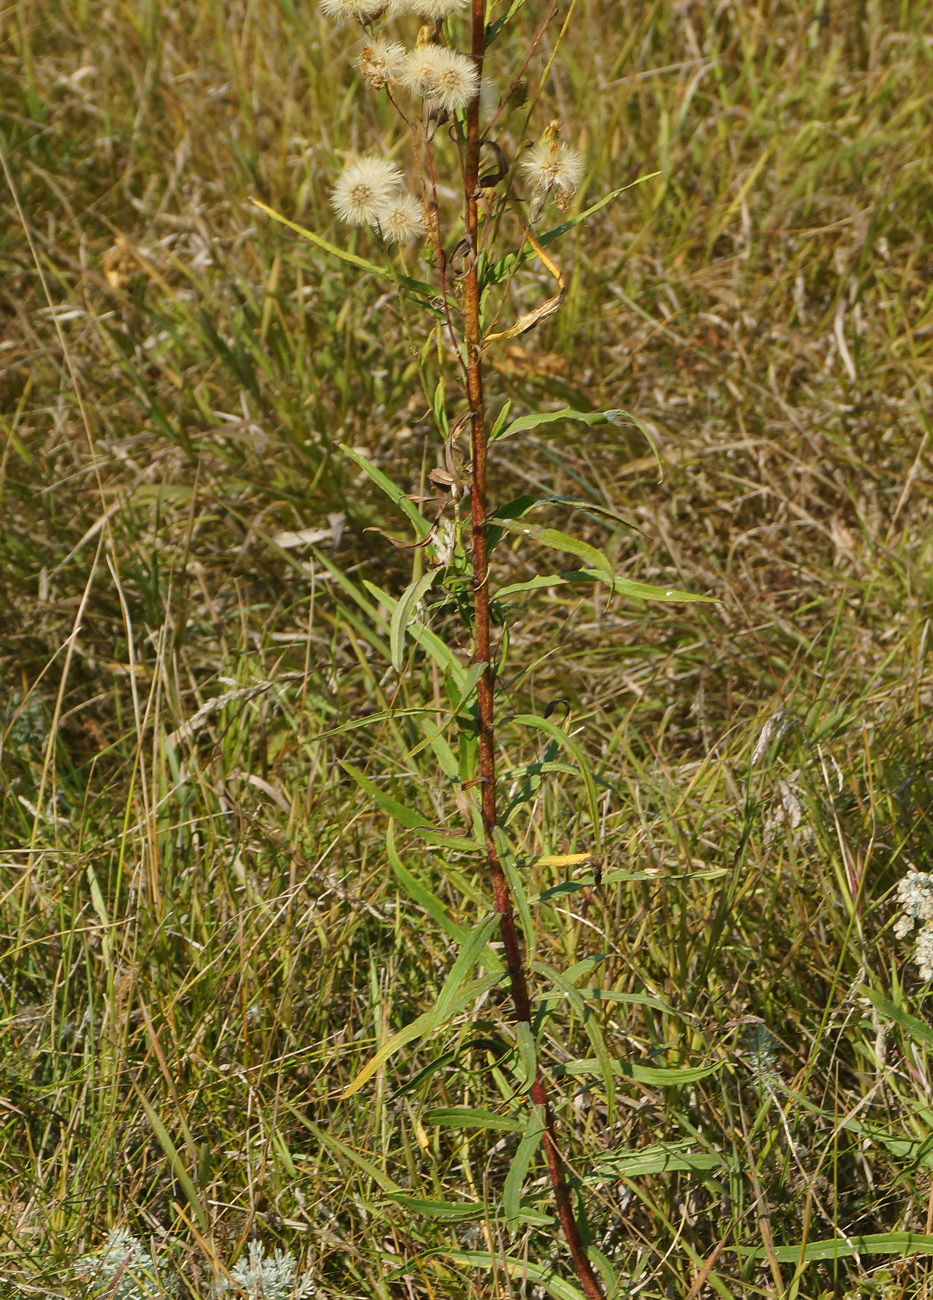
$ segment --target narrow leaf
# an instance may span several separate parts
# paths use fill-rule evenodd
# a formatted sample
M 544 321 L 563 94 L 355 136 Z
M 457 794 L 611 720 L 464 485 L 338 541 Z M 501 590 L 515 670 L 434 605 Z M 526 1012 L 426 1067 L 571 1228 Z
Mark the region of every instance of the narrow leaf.
M 568 999 L 580 1018 L 600 1065 L 600 1072 L 606 1094 L 607 1110 L 606 1123 L 611 1126 L 615 1118 L 615 1085 L 613 1067 L 601 1030 L 588 1009 L 581 993 L 574 985 L 559 972 L 545 963 L 535 962 L 533 968 L 550 982 Z
M 343 1142 L 327 1130 L 310 1121 L 302 1111 L 286 1100 L 283 1104 L 292 1116 L 313 1134 L 323 1147 L 328 1150 L 335 1159 L 342 1158 L 358 1168 L 389 1196 L 404 1190 L 382 1170 L 353 1147 Z
M 599 837 L 600 821 L 596 787 L 590 768 L 582 749 L 577 740 L 550 720 L 536 715 L 520 714 L 511 720 L 518 725 L 540 730 L 569 751 L 578 764 L 579 771 L 584 783 L 595 842 L 594 852 L 599 853 Z
M 693 1172 L 707 1172 L 711 1170 L 723 1170 L 729 1167 L 726 1161 L 716 1153 L 690 1151 L 690 1140 L 668 1144 L 656 1144 L 633 1150 L 608 1151 L 600 1155 L 594 1165 L 592 1177 L 636 1177 L 676 1171 Z
M 383 791 L 358 768 L 344 759 L 340 765 L 353 779 L 382 809 L 408 829 L 414 829 L 423 825 L 426 820 L 422 814 L 404 806 Z
M 401 672 L 404 660 L 404 643 L 410 617 L 426 593 L 435 582 L 440 573 L 439 569 L 431 568 L 418 579 L 409 585 L 396 604 L 390 620 L 390 648 L 392 664 L 397 672 Z
M 406 495 L 401 488 L 364 456 L 359 452 L 345 444 L 340 443 L 340 448 L 372 481 L 396 505 L 400 508 L 415 526 L 420 539 L 426 537 L 430 530 L 431 525 Z
M 898 1024 L 907 1034 L 920 1042 L 933 1046 L 933 1028 L 906 1012 L 879 993 L 865 986 L 861 986 L 857 991 L 870 1000 L 874 1006 L 894 1023 Z
M 515 1231 L 519 1223 L 521 1194 L 528 1168 L 543 1138 L 545 1130 L 545 1115 L 544 1108 L 536 1105 L 532 1109 L 524 1133 L 513 1158 L 503 1187 L 503 1207 L 508 1231 Z
M 623 1077 L 631 1078 L 644 1083 L 665 1086 L 681 1086 L 696 1082 L 717 1072 L 722 1068 L 721 1064 L 704 1067 L 652 1067 L 636 1063 L 620 1062 L 612 1060 L 613 1072 Z M 560 1067 L 563 1073 L 574 1076 L 597 1074 L 601 1072 L 601 1063 L 594 1058 L 570 1061 Z
M 772 1252 L 779 1263 L 812 1263 L 866 1255 L 888 1255 L 907 1256 L 933 1254 L 933 1236 L 903 1232 L 890 1232 L 880 1234 L 852 1235 L 847 1238 L 839 1237 L 795 1245 L 774 1246 L 767 1251 L 762 1247 L 732 1247 L 735 1253 L 751 1258 L 763 1258 Z
M 200 1230 L 206 1235 L 210 1232 L 208 1217 L 194 1184 L 166 1128 L 158 1114 L 137 1087 L 137 1095 L 159 1143 L 168 1159 L 172 1172 L 177 1179 L 195 1215 Z
M 500 431 L 493 430 L 490 436 L 490 440 L 507 438 L 521 432 L 531 430 L 557 421 L 566 420 L 587 425 L 635 423 L 623 409 L 613 409 L 598 411 L 585 411 L 569 407 L 565 407 L 555 411 L 530 414 L 519 417 L 505 425 Z
M 653 172 L 640 177 L 628 185 L 613 190 L 575 216 L 546 232 L 536 239 L 539 246 L 546 246 L 556 241 L 569 231 L 600 210 L 630 188 L 659 176 L 662 172 Z M 531 244 L 526 243 L 518 250 L 507 255 L 501 259 L 490 269 L 485 278 L 485 286 L 501 282 L 516 268 L 538 255 Z
M 513 1277 L 528 1280 L 541 1286 L 555 1300 L 585 1300 L 583 1292 L 556 1274 L 550 1266 L 536 1264 L 525 1258 L 504 1257 L 483 1251 L 444 1250 L 443 1260 L 457 1262 L 471 1268 L 481 1269 L 491 1274 L 494 1269 L 504 1269 Z
M 446 979 L 433 1011 L 438 1024 L 443 1023 L 452 1012 L 451 1009 L 459 996 L 461 987 L 466 979 L 470 976 L 489 940 L 494 931 L 498 930 L 500 923 L 499 915 L 495 913 L 485 918 L 474 927 L 467 942 L 460 951 Z
M 519 1061 L 523 1077 L 521 1084 L 523 1092 L 528 1090 L 534 1082 L 537 1072 L 537 1049 L 531 1025 L 525 1021 L 518 1021 L 515 1026 L 516 1039 Z
M 424 1123 L 447 1127 L 470 1129 L 484 1129 L 517 1132 L 522 1131 L 523 1125 L 519 1118 L 486 1110 L 461 1107 L 434 1108 L 423 1113 L 421 1118 Z
M 502 865 L 513 901 L 518 912 L 523 931 L 529 961 L 534 951 L 536 939 L 536 932 L 528 900 L 521 875 L 516 866 L 515 857 L 504 832 L 496 826 L 493 830 L 494 842 Z
M 380 266 L 330 243 L 315 232 L 290 220 L 259 200 L 251 197 L 250 202 L 275 220 L 337 259 L 366 271 L 382 279 L 399 285 L 410 291 L 426 295 L 430 298 L 435 297 L 435 290 L 428 284 L 394 272 L 391 268 Z
M 379 1068 L 403 1046 L 432 1032 L 442 1025 L 435 1006 L 391 1037 L 375 1054 L 339 1096 L 342 1101 L 357 1093 Z M 481 995 L 500 981 L 501 976 L 496 974 L 473 982 L 465 987 L 447 1006 L 447 1019 L 452 1018 Z
M 400 884 L 411 899 L 436 921 L 443 931 L 458 944 L 466 943 L 469 935 L 469 928 L 452 920 L 442 902 L 413 876 L 403 864 L 398 854 L 395 841 L 395 823 L 390 821 L 386 834 L 387 857 L 394 873 Z
M 400 1192 L 389 1193 L 389 1199 L 413 1213 L 436 1220 L 450 1222 L 467 1222 L 484 1218 L 486 1211 L 483 1204 L 474 1202 L 457 1202 L 423 1199 Z

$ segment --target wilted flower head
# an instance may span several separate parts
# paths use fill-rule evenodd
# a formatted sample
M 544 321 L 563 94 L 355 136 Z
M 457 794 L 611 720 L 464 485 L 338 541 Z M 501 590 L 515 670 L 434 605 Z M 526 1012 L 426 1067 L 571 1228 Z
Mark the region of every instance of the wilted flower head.
M 442 46 L 424 43 L 407 56 L 400 80 L 411 91 L 450 113 L 463 108 L 478 95 L 480 79 L 475 63 L 470 57 Z
M 323 14 L 328 17 L 345 20 L 351 20 L 368 21 L 377 15 L 385 6 L 385 0 L 320 0 L 320 7 Z
M 407 243 L 425 230 L 421 206 L 411 194 L 402 193 L 391 198 L 378 213 L 376 221 L 385 239 L 389 242 Z
M 399 168 L 386 160 L 370 157 L 362 157 L 348 164 L 334 186 L 331 197 L 331 203 L 339 218 L 351 225 L 373 224 L 377 219 L 379 211 L 400 187 L 402 178 Z
M 406 54 L 404 46 L 400 43 L 379 39 L 364 47 L 357 60 L 360 71 L 364 79 L 368 84 L 377 89 L 384 87 L 391 82 L 397 80 L 403 67 Z
M 408 8 L 424 19 L 431 21 L 439 22 L 445 19 L 455 12 L 465 7 L 467 0 L 408 0 Z
M 584 162 L 581 152 L 559 140 L 560 123 L 552 121 L 540 141 L 530 148 L 522 162 L 522 170 L 532 186 L 534 198 L 533 213 L 540 210 L 546 197 L 550 194 L 561 211 L 567 210 L 575 194 L 584 170 Z

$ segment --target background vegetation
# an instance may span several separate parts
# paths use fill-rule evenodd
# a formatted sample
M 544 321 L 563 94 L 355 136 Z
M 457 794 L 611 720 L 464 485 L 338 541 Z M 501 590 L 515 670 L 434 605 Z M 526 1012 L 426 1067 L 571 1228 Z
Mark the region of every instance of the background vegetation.
M 507 1106 L 508 1016 L 491 997 L 462 1028 L 393 1059 L 349 1101 L 337 1096 L 381 1043 L 432 1003 L 457 951 L 453 936 L 484 908 L 481 863 L 397 829 L 398 868 L 387 861 L 385 809 L 361 796 L 341 760 L 436 824 L 457 826 L 456 795 L 410 710 L 435 697 L 432 661 L 416 651 L 400 675 L 387 659 L 386 612 L 360 603 L 367 577 L 398 597 L 412 577 L 412 559 L 367 527 L 403 533 L 402 518 L 336 444 L 357 447 L 415 494 L 437 446 L 395 302 L 372 280 L 320 254 L 248 205 L 252 195 L 328 235 L 328 188 L 343 156 L 390 118 L 361 122 L 348 43 L 304 0 L 19 0 L 0 14 L 0 135 L 6 180 L 0 242 L 0 675 L 0 933 L 0 1295 L 78 1295 L 72 1264 L 117 1224 L 176 1250 L 188 1293 L 202 1297 L 255 1237 L 292 1249 L 331 1297 L 519 1296 L 522 1278 L 470 1264 L 477 1247 L 543 1267 L 562 1258 L 555 1231 L 531 1218 L 511 1242 L 497 1210 L 516 1135 L 433 1124 L 424 1107 Z M 594 1241 L 619 1274 L 618 1296 L 927 1295 L 927 1261 L 904 1236 L 933 1229 L 929 1031 L 909 942 L 893 936 L 895 882 L 931 850 L 931 358 L 933 41 L 924 0 L 855 0 L 850 4 L 579 0 L 535 123 L 557 116 L 587 155 L 586 197 L 660 170 L 568 236 L 560 254 L 570 289 L 561 313 L 494 355 L 491 402 L 514 410 L 625 407 L 653 437 L 663 471 L 638 427 L 547 425 L 495 450 L 492 492 L 541 491 L 587 499 L 576 525 L 629 577 L 713 594 L 720 604 L 640 608 L 582 587 L 528 595 L 512 611 L 502 713 L 551 715 L 576 739 L 596 782 L 607 883 L 537 906 L 538 958 L 562 969 L 596 955 L 583 982 L 603 995 L 555 1015 L 544 1049 L 570 1163 L 584 1190 Z M 524 802 L 523 851 L 535 858 L 591 851 L 595 833 L 575 761 L 530 729 L 501 730 L 508 797 Z M 415 1214 L 404 1196 L 477 1202 L 479 1218 L 454 1224 Z M 499 547 L 496 582 L 533 577 L 536 555 Z M 524 879 L 533 894 L 587 871 L 538 863 Z M 615 1098 L 591 1060 L 594 1023 L 615 1066 Z M 524 1188 L 530 1212 L 547 1182 L 535 1165 Z M 465 655 L 455 621 L 434 628 Z M 540 78 L 556 25 L 528 69 Z

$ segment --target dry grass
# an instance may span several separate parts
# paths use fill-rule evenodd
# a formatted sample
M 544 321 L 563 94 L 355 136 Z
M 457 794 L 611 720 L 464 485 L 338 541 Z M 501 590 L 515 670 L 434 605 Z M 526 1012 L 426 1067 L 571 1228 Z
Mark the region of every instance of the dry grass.
M 388 125 L 351 114 L 347 48 L 307 4 L 23 2 L 0 16 L 0 142 L 11 188 L 0 238 L 0 461 L 1 1013 L 0 1295 L 78 1295 L 71 1264 L 115 1223 L 177 1248 L 187 1295 L 203 1297 L 252 1236 L 290 1246 L 333 1297 L 519 1296 L 519 1281 L 455 1257 L 477 1248 L 559 1262 L 551 1231 L 531 1223 L 509 1244 L 497 1209 L 514 1138 L 428 1125 L 423 1107 L 506 1105 L 509 1027 L 494 998 L 438 1040 L 399 1056 L 349 1102 L 336 1098 L 377 1044 L 432 1003 L 456 946 L 387 865 L 384 811 L 363 799 L 338 762 L 348 760 L 432 822 L 457 825 L 457 803 L 413 713 L 437 700 L 430 661 L 392 671 L 378 612 L 360 604 L 364 577 L 399 595 L 412 564 L 365 527 L 401 524 L 336 445 L 351 443 L 415 492 L 434 439 L 393 301 L 258 215 L 251 194 L 328 233 L 328 184 L 341 153 Z M 498 447 L 495 490 L 573 494 L 594 508 L 552 516 L 607 550 L 623 575 L 711 593 L 720 605 L 638 608 L 577 587 L 514 604 L 502 711 L 539 714 L 562 698 L 596 781 L 607 872 L 634 875 L 538 907 L 538 958 L 557 968 L 605 953 L 584 983 L 624 997 L 553 1015 L 542 1049 L 560 1094 L 560 1119 L 598 1244 L 619 1274 L 617 1297 L 928 1295 L 925 1257 L 889 1234 L 931 1232 L 929 1032 L 908 945 L 892 937 L 892 885 L 930 850 L 931 369 L 930 134 L 933 58 L 926 4 L 875 0 L 832 8 L 824 27 L 800 4 L 579 3 L 536 121 L 559 113 L 587 148 L 589 196 L 660 169 L 561 245 L 570 293 L 559 316 L 493 358 L 492 404 L 626 408 L 651 433 L 665 474 L 637 427 L 552 425 Z M 539 734 L 506 724 L 501 739 L 516 841 L 527 857 L 589 851 L 595 834 L 576 775 Z M 427 851 L 406 834 L 400 858 L 454 921 L 471 925 L 483 903 L 483 879 L 467 854 Z M 716 1158 L 709 1169 L 628 1175 L 610 1156 L 663 1141 Z M 392 1198 L 395 1192 L 488 1206 L 479 1223 L 436 1223 Z M 573 1074 L 595 1022 L 620 1070 L 613 1109 L 598 1073 Z M 821 1264 L 770 1249 L 874 1235 L 888 1242 Z M 282 547 L 280 531 L 323 527 L 339 511 L 347 523 L 334 548 Z M 543 555 L 499 549 L 498 576 L 520 581 L 550 562 Z M 551 291 L 543 275 L 515 290 L 516 312 Z M 566 870 L 527 867 L 529 893 L 559 883 Z M 457 621 L 437 615 L 437 630 L 463 650 Z M 766 719 L 785 721 L 752 764 Z M 534 1168 L 526 1186 L 529 1208 L 545 1190 Z

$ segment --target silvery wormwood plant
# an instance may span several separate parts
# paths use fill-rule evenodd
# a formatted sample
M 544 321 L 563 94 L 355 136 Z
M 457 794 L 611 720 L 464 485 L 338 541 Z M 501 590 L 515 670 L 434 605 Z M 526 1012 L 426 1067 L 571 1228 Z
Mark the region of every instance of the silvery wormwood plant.
M 601 582 L 615 594 L 647 601 L 700 598 L 621 579 L 598 549 L 557 529 L 537 525 L 527 518 L 536 507 L 575 504 L 563 497 L 520 498 L 491 509 L 486 485 L 489 447 L 558 419 L 590 424 L 630 420 L 622 411 L 560 411 L 512 416 L 508 402 L 492 418 L 484 397 L 484 363 L 491 348 L 534 327 L 561 308 L 565 277 L 550 250 L 564 234 L 623 192 L 614 189 L 575 214 L 585 170 L 583 151 L 564 139 L 563 123 L 552 120 L 532 142 L 532 117 L 542 86 L 529 95 L 524 80 L 557 7 L 509 0 L 320 0 L 321 13 L 352 46 L 362 94 L 386 96 L 398 124 L 397 136 L 348 159 L 331 180 L 330 203 L 341 224 L 359 229 L 377 261 L 343 249 L 258 202 L 258 207 L 334 257 L 396 289 L 399 311 L 408 328 L 416 307 L 429 321 L 419 373 L 436 431 L 438 468 L 430 474 L 433 497 L 413 498 L 357 449 L 342 450 L 405 513 L 416 538 L 389 540 L 414 555 L 412 584 L 397 599 L 371 582 L 356 586 L 323 554 L 318 559 L 371 620 L 399 672 L 413 647 L 431 662 L 447 690 L 449 723 L 436 726 L 437 702 L 425 707 L 422 746 L 432 748 L 467 826 L 464 833 L 429 824 L 432 818 L 391 798 L 361 770 L 345 762 L 346 771 L 389 815 L 387 856 L 400 883 L 460 947 L 434 1007 L 388 1041 L 342 1094 L 353 1095 L 400 1047 L 438 1034 L 500 983 L 510 990 L 514 1023 L 511 1094 L 505 1115 L 463 1109 L 426 1114 L 449 1126 L 507 1128 L 521 1135 L 502 1189 L 502 1214 L 508 1230 L 551 1221 L 523 1201 L 523 1188 L 535 1157 L 543 1150 L 553 1200 L 583 1293 L 592 1300 L 615 1283 L 610 1265 L 587 1245 L 575 1212 L 538 1045 L 547 1016 L 533 1011 L 527 968 L 579 1001 L 576 985 L 597 958 L 563 975 L 534 960 L 535 919 L 517 867 L 514 828 L 522 800 L 500 811 L 495 759 L 496 679 L 502 670 L 507 636 L 493 655 L 493 615 L 507 626 L 507 603 L 522 592 L 569 582 Z M 402 864 L 397 827 L 444 852 L 483 858 L 493 904 L 472 930 L 451 921 L 443 904 Z M 523 536 L 570 557 L 572 568 L 492 591 L 488 558 L 498 543 Z M 593 839 L 591 852 L 538 861 L 538 865 L 600 865 L 599 822 L 594 783 L 579 745 L 551 719 L 520 714 L 510 724 L 544 732 L 550 761 L 567 748 L 580 769 Z M 468 665 L 431 627 L 424 601 L 431 591 L 434 610 L 446 603 L 458 611 L 471 641 Z M 506 314 L 525 273 L 536 261 L 553 281 L 551 296 L 509 321 Z M 484 1217 L 480 1202 L 429 1201 L 397 1193 L 397 1201 L 450 1222 Z M 609 1112 L 613 1105 L 613 1075 L 595 1023 L 585 1018 L 599 1056 Z M 526 1256 L 498 1262 L 540 1282 L 549 1270 Z M 520 47 L 514 66 L 503 69 L 498 50 Z M 470 1251 L 468 1262 L 492 1264 L 492 1257 Z M 531 32 L 524 42 L 518 27 L 530 16 Z M 571 2 L 556 44 L 574 12 Z M 519 121 L 517 148 L 511 123 Z
M 169 1251 L 152 1255 L 139 1239 L 124 1228 L 112 1230 L 99 1250 L 83 1256 L 77 1262 L 78 1278 L 89 1285 L 98 1300 L 169 1300 L 179 1294 L 179 1278 L 168 1261 Z M 310 1274 L 299 1276 L 296 1261 L 290 1253 L 277 1249 L 269 1255 L 260 1241 L 252 1240 L 246 1253 L 216 1284 L 212 1294 L 218 1297 L 239 1297 L 243 1300 L 311 1300 L 320 1294 Z

